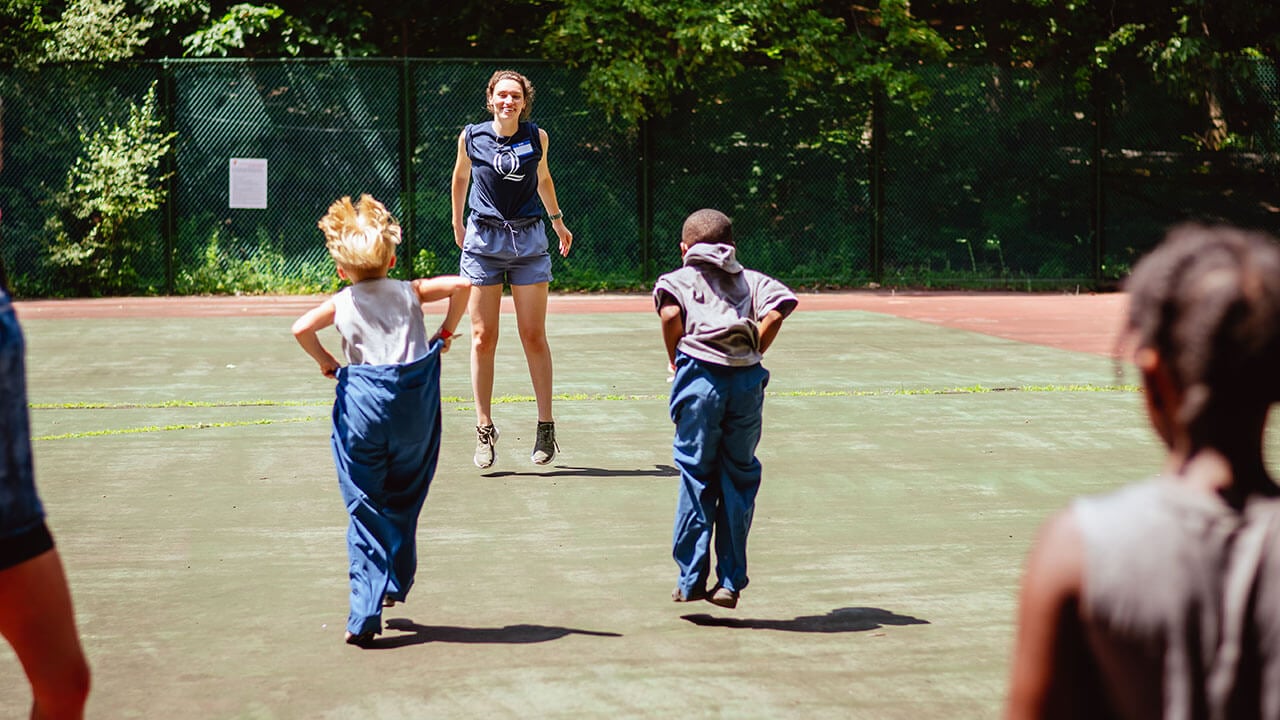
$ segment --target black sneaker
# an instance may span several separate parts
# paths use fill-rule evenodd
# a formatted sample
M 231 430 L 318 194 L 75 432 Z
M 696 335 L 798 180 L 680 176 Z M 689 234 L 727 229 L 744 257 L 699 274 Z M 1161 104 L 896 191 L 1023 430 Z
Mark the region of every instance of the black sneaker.
M 534 464 L 545 465 L 553 459 L 558 449 L 555 437 L 555 425 L 553 421 L 542 422 L 541 420 L 537 424 L 535 445 L 530 459 Z
M 345 643 L 351 645 L 363 648 L 371 647 L 375 635 L 374 631 L 366 631 L 355 635 L 348 630 L 345 635 Z
M 477 442 L 473 460 L 474 464 L 479 468 L 484 469 L 493 465 L 496 459 L 496 443 L 499 437 L 499 431 L 493 424 L 482 426 L 477 426 Z

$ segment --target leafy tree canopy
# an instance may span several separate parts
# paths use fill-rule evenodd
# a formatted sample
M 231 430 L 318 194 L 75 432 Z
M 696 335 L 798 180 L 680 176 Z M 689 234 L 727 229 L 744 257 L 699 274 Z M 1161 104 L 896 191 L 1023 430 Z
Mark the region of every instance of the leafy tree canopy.
M 911 78 L 898 70 L 908 58 L 939 58 L 950 50 L 940 35 L 910 14 L 906 0 L 882 0 L 879 9 L 871 10 L 815 0 L 739 0 L 693 4 L 679 0 L 579 0 L 556 9 L 549 18 L 545 53 L 588 70 L 588 96 L 615 116 L 632 121 L 671 110 L 671 101 L 681 93 L 738 73 L 747 65 L 777 66 L 794 89 L 823 85 L 836 97 L 844 86 L 880 79 L 892 92 L 911 90 Z
M 1253 71 L 1258 60 L 1280 58 L 1280 4 L 1267 0 L 985 0 L 665 0 L 445 0 L 425 4 L 386 0 L 281 0 L 271 3 L 201 0 L 0 0 L 0 64 L 11 66 L 70 60 L 108 61 L 140 57 L 544 57 L 586 70 L 588 96 L 611 116 L 626 123 L 670 111 L 681 95 L 753 66 L 777 67 L 793 90 L 819 89 L 836 98 L 847 88 L 874 82 L 891 96 L 917 100 L 921 90 L 910 70 L 919 62 L 945 58 L 1010 67 L 1033 67 L 1072 73 L 1082 90 L 1089 87 L 1098 71 L 1111 70 L 1165 84 L 1206 110 L 1206 146 L 1219 147 L 1228 138 L 1224 85 Z

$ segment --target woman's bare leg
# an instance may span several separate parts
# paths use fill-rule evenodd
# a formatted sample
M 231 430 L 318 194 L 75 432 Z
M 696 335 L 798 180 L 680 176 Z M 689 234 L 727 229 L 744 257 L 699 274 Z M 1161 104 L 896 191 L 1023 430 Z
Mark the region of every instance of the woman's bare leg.
M 535 396 L 539 423 L 552 421 L 553 366 L 551 352 L 546 335 L 546 318 L 548 299 L 548 282 L 512 287 L 512 295 L 515 306 L 519 334 L 528 366 Z
M 472 286 L 468 305 L 471 333 L 471 378 L 478 426 L 492 425 L 491 409 L 494 380 L 495 357 L 499 331 L 502 284 L 483 286 Z
M 90 671 L 79 640 L 71 598 L 59 554 L 55 548 L 0 572 L 0 632 L 12 646 L 30 682 L 33 696 L 32 718 L 43 720 L 47 718 L 82 718 L 89 691 Z

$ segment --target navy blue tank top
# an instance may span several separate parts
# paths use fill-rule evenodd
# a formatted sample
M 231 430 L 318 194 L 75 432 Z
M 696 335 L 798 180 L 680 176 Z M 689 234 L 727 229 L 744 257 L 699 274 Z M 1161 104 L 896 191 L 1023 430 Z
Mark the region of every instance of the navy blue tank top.
M 522 122 L 512 137 L 499 137 L 493 129 L 491 121 L 466 126 L 465 148 L 472 165 L 469 204 L 473 213 L 483 219 L 499 221 L 541 217 L 542 209 L 537 195 L 538 165 L 542 157 L 542 148 L 537 125 L 531 122 Z

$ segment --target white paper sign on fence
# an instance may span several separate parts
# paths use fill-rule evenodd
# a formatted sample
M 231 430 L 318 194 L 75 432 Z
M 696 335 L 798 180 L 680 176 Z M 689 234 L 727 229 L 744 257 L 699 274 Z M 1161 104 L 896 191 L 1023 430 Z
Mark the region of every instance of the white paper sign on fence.
M 229 208 L 267 209 L 267 188 L 268 160 L 259 158 L 231 158 L 229 170 Z

